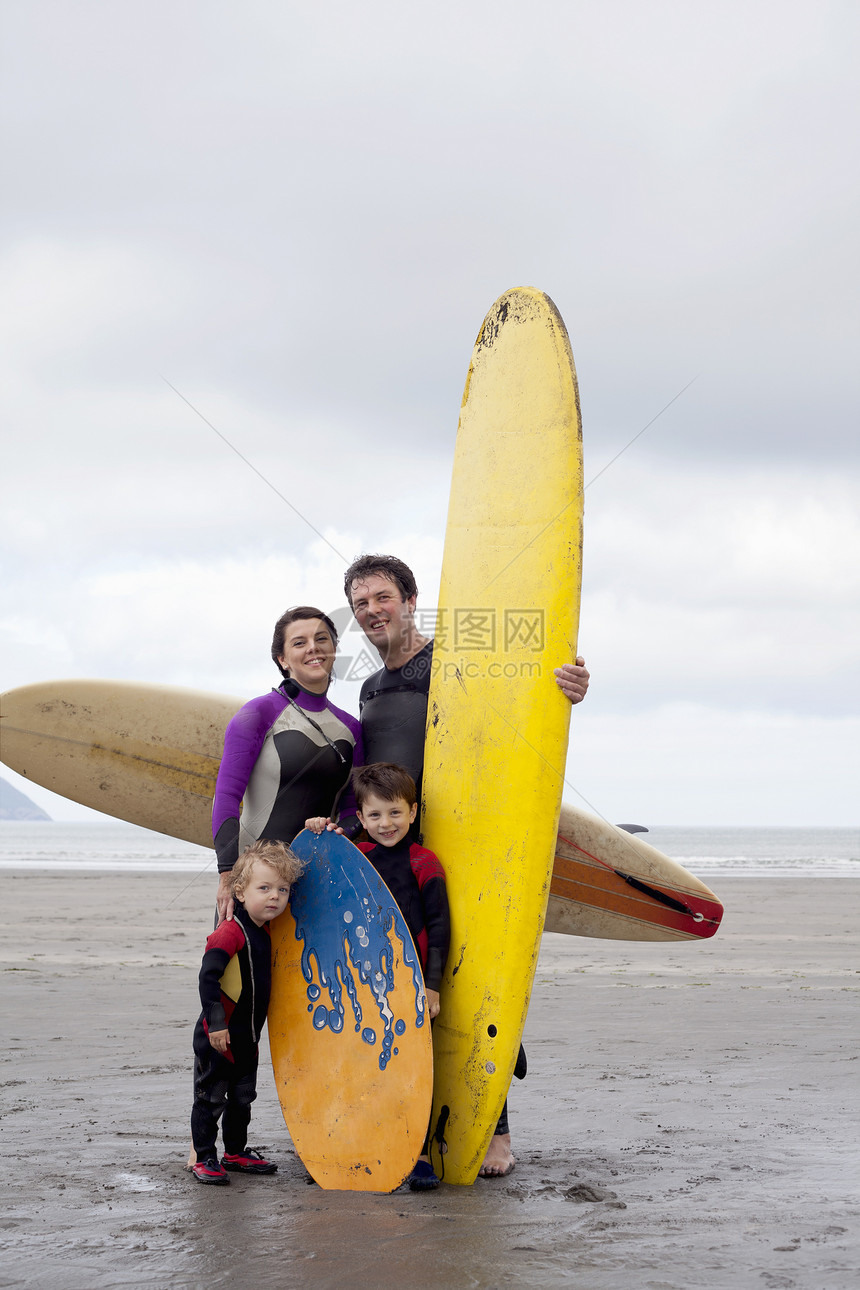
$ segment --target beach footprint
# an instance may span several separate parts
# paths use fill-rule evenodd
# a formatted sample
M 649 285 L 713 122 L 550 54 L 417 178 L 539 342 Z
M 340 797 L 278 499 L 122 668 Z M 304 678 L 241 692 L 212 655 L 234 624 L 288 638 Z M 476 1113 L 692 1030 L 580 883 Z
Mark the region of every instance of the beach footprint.
M 565 1200 L 577 1203 L 594 1203 L 607 1202 L 607 1208 L 626 1208 L 626 1204 L 617 1199 L 617 1193 L 607 1189 L 582 1183 L 579 1183 L 565 1190 L 563 1194 Z

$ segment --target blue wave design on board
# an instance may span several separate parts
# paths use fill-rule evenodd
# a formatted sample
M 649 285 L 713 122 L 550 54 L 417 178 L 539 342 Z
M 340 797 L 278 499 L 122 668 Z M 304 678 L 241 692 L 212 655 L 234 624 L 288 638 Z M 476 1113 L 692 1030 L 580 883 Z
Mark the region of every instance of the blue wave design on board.
M 345 1024 L 352 1024 L 367 1045 L 374 1046 L 382 1029 L 378 1068 L 384 1071 L 391 1057 L 398 1054 L 394 1039 L 406 1031 L 408 1020 L 395 1015 L 388 998 L 394 987 L 394 955 L 388 934 L 391 929 L 400 943 L 404 963 L 411 969 L 414 987 L 415 1027 L 423 1026 L 425 1018 L 425 997 L 418 956 L 402 914 L 374 868 L 350 842 L 333 832 L 318 836 L 305 832 L 293 842 L 293 850 L 311 863 L 293 888 L 290 904 L 296 927 L 296 939 L 303 942 L 301 966 L 307 985 L 308 1008 L 315 1028 L 341 1033 Z M 356 979 L 370 988 L 379 1018 L 364 1018 L 356 987 Z M 314 982 L 314 964 L 321 987 Z

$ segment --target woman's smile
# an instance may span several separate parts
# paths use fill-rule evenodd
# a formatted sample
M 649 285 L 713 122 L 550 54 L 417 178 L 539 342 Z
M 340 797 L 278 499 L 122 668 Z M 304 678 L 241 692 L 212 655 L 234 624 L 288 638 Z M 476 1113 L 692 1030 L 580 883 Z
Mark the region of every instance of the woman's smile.
M 320 619 L 301 619 L 290 624 L 285 633 L 283 653 L 279 658 L 280 665 L 288 670 L 292 678 L 300 685 L 313 693 L 324 693 L 328 686 L 330 674 L 335 660 L 335 649 L 329 630 Z

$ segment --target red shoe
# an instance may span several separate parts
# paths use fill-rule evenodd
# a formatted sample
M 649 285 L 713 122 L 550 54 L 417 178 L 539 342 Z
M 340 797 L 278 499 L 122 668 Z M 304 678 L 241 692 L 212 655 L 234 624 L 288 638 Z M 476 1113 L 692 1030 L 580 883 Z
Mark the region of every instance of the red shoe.
M 218 1185 L 229 1185 L 231 1180 L 215 1157 L 204 1161 L 199 1161 L 191 1167 L 191 1171 L 199 1183 Z
M 264 1159 L 256 1151 L 246 1151 L 242 1153 L 224 1153 L 221 1162 L 225 1170 L 254 1174 L 271 1174 L 277 1171 L 277 1165 Z

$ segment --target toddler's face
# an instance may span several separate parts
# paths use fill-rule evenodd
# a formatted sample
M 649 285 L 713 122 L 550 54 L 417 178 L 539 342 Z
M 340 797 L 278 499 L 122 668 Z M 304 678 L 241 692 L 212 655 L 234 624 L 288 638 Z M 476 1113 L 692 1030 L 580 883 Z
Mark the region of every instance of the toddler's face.
M 257 925 L 261 926 L 277 917 L 285 910 L 289 900 L 290 884 L 281 879 L 275 869 L 265 861 L 257 860 L 253 866 L 245 888 L 237 894 L 242 901 L 249 916 Z

